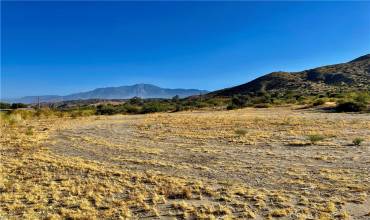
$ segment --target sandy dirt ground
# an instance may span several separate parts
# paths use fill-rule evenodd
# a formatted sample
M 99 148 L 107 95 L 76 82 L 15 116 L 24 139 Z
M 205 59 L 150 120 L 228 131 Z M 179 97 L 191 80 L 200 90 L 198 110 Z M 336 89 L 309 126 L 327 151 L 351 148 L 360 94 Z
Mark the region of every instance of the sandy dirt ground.
M 35 212 L 35 216 L 48 217 L 84 217 L 85 209 L 81 208 L 81 203 L 86 202 L 93 214 L 89 217 L 116 219 L 120 218 L 173 219 L 212 219 L 216 218 L 227 219 L 370 219 L 370 213 L 370 141 L 370 114 L 343 114 L 318 112 L 311 110 L 300 110 L 293 107 L 278 108 L 256 109 L 252 108 L 230 111 L 203 111 L 138 115 L 124 115 L 91 117 L 87 119 L 77 119 L 70 125 L 53 130 L 42 145 L 42 149 L 33 154 L 32 161 L 49 158 L 46 166 L 77 161 L 79 163 L 73 169 L 64 167 L 61 171 L 63 178 L 58 177 L 51 170 L 50 179 L 58 184 L 66 180 L 79 181 L 78 188 L 101 184 L 101 178 L 108 178 L 106 185 L 117 186 L 117 190 L 109 188 L 109 192 L 96 192 L 106 199 L 107 207 L 102 208 L 84 192 L 76 193 L 64 193 L 67 197 L 72 195 L 78 204 L 74 207 L 54 199 L 48 210 L 42 214 Z M 117 213 L 117 205 L 109 205 L 114 201 L 122 201 L 126 210 Z M 80 169 L 87 165 L 96 167 L 90 176 Z M 364 139 L 360 146 L 355 146 L 351 143 L 356 137 Z M 137 186 L 119 182 L 125 180 L 131 183 L 139 178 L 141 183 Z M 3 214 L 11 212 L 2 204 Z M 88 184 L 84 182 L 84 177 L 93 179 Z M 21 216 L 21 213 L 13 212 L 10 216 Z M 15 165 L 9 162 L 5 164 L 14 169 Z M 320 136 L 319 140 L 312 140 L 311 136 Z M 29 208 L 26 203 L 22 209 Z M 109 216 L 108 209 L 114 214 Z M 42 190 L 47 194 L 47 187 Z M 55 191 L 62 190 L 56 186 Z

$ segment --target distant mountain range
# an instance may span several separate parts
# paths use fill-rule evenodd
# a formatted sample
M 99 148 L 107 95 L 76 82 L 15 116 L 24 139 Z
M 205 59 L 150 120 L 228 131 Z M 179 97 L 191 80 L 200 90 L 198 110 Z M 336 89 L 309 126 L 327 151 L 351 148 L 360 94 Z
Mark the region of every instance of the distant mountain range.
M 174 89 L 162 88 L 154 85 L 148 84 L 134 84 L 136 85 L 115 87 L 98 88 L 91 91 L 76 93 L 64 96 L 53 95 L 35 96 L 28 96 L 20 98 L 14 99 L 4 99 L 4 101 L 9 102 L 18 102 L 31 104 L 32 103 L 37 103 L 39 98 L 41 102 L 55 102 L 73 100 L 101 99 L 128 99 L 133 97 L 148 98 L 171 98 L 177 95 L 181 98 L 196 95 L 209 93 L 205 90 L 189 89 Z
M 45 96 L 40 96 L 40 102 L 53 102 L 75 100 L 102 99 L 128 99 L 133 97 L 150 98 L 170 98 L 177 95 L 182 98 L 202 94 L 209 98 L 216 97 L 230 97 L 237 94 L 254 94 L 266 92 L 284 92 L 291 91 L 303 94 L 317 94 L 330 91 L 347 90 L 365 90 L 370 91 L 370 53 L 346 63 L 325 66 L 298 72 L 274 72 L 260 77 L 247 83 L 233 87 L 215 91 L 210 93 L 204 90 L 190 89 L 173 89 L 161 88 L 157 86 L 149 84 L 138 84 L 130 86 L 111 87 L 95 89 L 91 91 L 72 94 L 64 96 L 55 96 L 51 95 Z M 19 99 L 3 100 L 9 102 L 36 103 L 38 96 L 28 96 Z
M 263 76 L 244 84 L 233 87 L 215 91 L 207 94 L 208 97 L 229 97 L 238 94 L 254 94 L 260 92 L 280 92 L 293 91 L 302 94 L 317 94 L 330 91 L 345 90 L 370 90 L 370 53 L 346 63 L 325 66 L 298 72 L 273 72 Z

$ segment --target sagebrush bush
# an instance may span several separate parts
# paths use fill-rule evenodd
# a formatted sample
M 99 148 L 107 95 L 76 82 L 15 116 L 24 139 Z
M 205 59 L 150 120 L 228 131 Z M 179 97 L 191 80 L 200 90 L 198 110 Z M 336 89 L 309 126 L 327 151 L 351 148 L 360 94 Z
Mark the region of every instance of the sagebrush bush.
M 128 113 L 132 114 L 136 114 L 140 113 L 140 107 L 138 106 L 127 104 L 125 104 L 124 107 L 125 107 L 125 111 Z
M 359 112 L 367 110 L 366 109 L 366 104 L 350 101 L 347 102 L 340 103 L 336 106 L 335 110 L 338 112 Z
M 169 111 L 171 109 L 168 105 L 157 102 L 154 102 L 150 103 L 145 103 L 142 108 L 141 113 L 149 113 L 160 112 Z
M 86 116 L 90 116 L 96 114 L 96 111 L 92 109 L 76 109 L 78 110 L 74 110 L 70 112 L 70 116 L 73 118 L 81 117 Z
M 271 104 L 265 103 L 261 103 L 259 104 L 255 104 L 254 107 L 257 108 L 267 108 L 271 107 Z
M 227 107 L 227 110 L 233 110 L 239 108 L 239 107 L 233 104 L 229 104 Z
M 34 134 L 33 127 L 27 127 L 26 133 L 24 134 L 29 135 L 33 135 Z
M 354 96 L 354 101 L 357 101 L 355 102 L 363 104 L 365 105 L 369 103 L 370 101 L 370 94 L 367 92 L 360 92 L 362 93 L 357 93 L 355 97 Z
M 98 105 L 96 111 L 97 114 L 100 115 L 112 115 L 117 113 L 116 108 L 114 106 L 110 105 Z
M 326 101 L 323 99 L 318 99 L 314 101 L 312 105 L 315 106 L 319 106 L 325 104 Z
M 247 130 L 245 129 L 237 129 L 235 130 L 235 134 L 237 134 L 239 136 L 245 136 L 247 134 Z
M 356 138 L 351 142 L 356 146 L 362 145 L 360 144 L 365 140 L 362 138 L 358 137 Z
M 310 134 L 312 135 L 307 135 L 307 139 L 312 143 L 310 144 L 314 144 L 325 139 L 325 137 L 321 135 L 317 134 Z

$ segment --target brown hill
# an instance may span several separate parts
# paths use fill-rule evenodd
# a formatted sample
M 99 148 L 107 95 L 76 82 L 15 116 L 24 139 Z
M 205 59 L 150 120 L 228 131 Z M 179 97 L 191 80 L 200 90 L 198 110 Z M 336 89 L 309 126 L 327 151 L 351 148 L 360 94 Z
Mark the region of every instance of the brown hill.
M 370 90 L 370 54 L 368 54 L 346 63 L 325 66 L 299 72 L 273 72 L 258 78 L 245 84 L 212 92 L 207 95 L 211 97 L 226 97 L 238 94 L 255 94 L 261 92 L 283 92 L 292 91 L 304 94 L 316 94 L 324 92 L 342 90 L 340 91 L 363 90 Z

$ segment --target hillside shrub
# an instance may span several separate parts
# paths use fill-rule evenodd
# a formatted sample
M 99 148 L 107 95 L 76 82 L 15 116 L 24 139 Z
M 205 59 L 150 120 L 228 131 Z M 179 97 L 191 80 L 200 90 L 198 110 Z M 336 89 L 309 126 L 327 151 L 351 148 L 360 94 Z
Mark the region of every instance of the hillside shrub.
M 28 107 L 28 105 L 21 103 L 15 103 L 11 104 L 11 106 L 12 109 L 24 108 Z
M 348 102 L 339 103 L 336 107 L 335 110 L 338 112 L 359 112 L 364 111 L 366 110 L 366 106 L 365 104 L 352 101 L 348 101 Z
M 89 116 L 96 114 L 96 111 L 92 109 L 76 109 L 78 110 L 74 110 L 70 112 L 71 117 L 74 118 L 80 117 Z M 59 118 L 59 113 L 58 116 Z
M 236 95 L 232 97 L 231 103 L 236 106 L 240 107 L 244 107 L 248 102 L 248 101 L 247 97 L 246 97 L 242 95 Z
M 134 97 L 129 100 L 129 104 L 134 105 L 142 105 L 144 101 L 143 100 L 142 98 L 138 97 Z
M 240 107 L 233 104 L 229 104 L 227 107 L 227 110 L 232 110 L 237 109 Z
M 210 106 L 205 102 L 201 101 L 197 101 L 196 103 L 195 101 L 195 107 L 198 108 L 204 108 Z
M 125 104 L 124 106 L 125 108 L 125 112 L 131 114 L 136 114 L 140 113 L 140 107 L 129 104 Z
M 365 105 L 369 103 L 370 101 L 370 96 L 368 92 L 360 92 L 362 93 L 357 93 L 355 97 L 354 96 L 354 101 L 358 103 L 364 104 Z
M 260 104 L 256 104 L 255 103 L 254 108 L 268 108 L 272 106 L 268 103 L 258 103 Z
M 319 106 L 325 104 L 326 101 L 324 99 L 320 98 L 320 99 L 315 100 L 312 105 L 315 106 Z
M 209 105 L 212 106 L 219 106 L 223 105 L 223 104 L 222 100 L 216 99 L 209 99 L 205 102 Z
M 10 109 L 11 107 L 12 106 L 8 103 L 0 102 L 0 109 Z
M 253 97 L 255 98 L 251 99 L 251 103 L 255 105 L 256 104 L 271 103 L 272 101 L 272 100 L 269 96 L 263 95 L 264 96 Z
M 115 107 L 111 105 L 98 105 L 96 110 L 96 114 L 101 115 L 112 115 L 117 113 L 115 112 L 117 112 Z
M 141 108 L 141 113 L 145 114 L 146 113 L 162 112 L 170 110 L 169 106 L 164 104 L 162 104 L 158 102 L 153 102 L 149 103 L 146 103 L 144 104 L 142 110 Z

